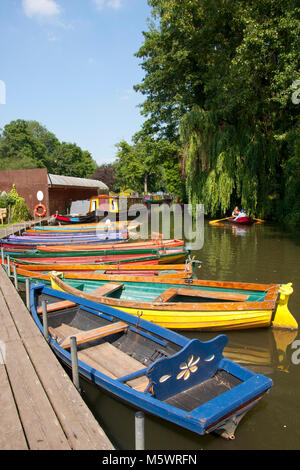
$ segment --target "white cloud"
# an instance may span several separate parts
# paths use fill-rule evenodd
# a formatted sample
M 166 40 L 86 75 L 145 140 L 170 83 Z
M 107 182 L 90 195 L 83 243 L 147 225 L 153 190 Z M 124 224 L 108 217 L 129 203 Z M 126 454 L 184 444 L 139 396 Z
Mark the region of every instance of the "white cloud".
M 106 6 L 112 8 L 116 10 L 122 7 L 122 0 L 94 0 L 95 5 L 96 5 L 99 10 Z
M 121 6 L 121 0 L 108 0 L 107 5 L 112 8 L 114 9 L 118 9 L 121 8 L 122 4 Z
M 35 16 L 42 17 L 54 17 L 58 16 L 61 12 L 60 6 L 53 0 L 22 0 L 24 10 L 26 15 L 31 18 Z

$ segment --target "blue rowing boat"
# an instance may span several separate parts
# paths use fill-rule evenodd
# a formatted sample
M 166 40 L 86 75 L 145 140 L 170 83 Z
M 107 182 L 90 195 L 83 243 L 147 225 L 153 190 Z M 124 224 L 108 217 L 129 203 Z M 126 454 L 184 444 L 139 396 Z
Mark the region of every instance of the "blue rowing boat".
M 97 386 L 139 410 L 152 414 L 201 435 L 214 432 L 228 439 L 233 439 L 236 428 L 244 415 L 269 391 L 273 384 L 271 379 L 251 371 L 224 357 L 223 350 L 228 341 L 226 335 L 220 335 L 206 342 L 188 338 L 119 310 L 60 291 L 53 290 L 42 284 L 31 284 L 31 308 L 34 319 L 40 330 L 43 331 L 42 312 L 42 303 L 46 300 L 49 337 L 49 342 L 55 353 L 64 364 L 71 368 L 71 356 L 70 349 L 71 337 L 75 336 L 78 348 L 78 365 L 80 375 Z

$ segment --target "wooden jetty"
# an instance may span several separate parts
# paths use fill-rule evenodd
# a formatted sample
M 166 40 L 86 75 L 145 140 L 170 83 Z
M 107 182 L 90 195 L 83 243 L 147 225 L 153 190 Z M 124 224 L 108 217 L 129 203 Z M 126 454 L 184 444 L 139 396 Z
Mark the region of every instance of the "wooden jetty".
M 34 226 L 47 224 L 49 220 L 49 217 L 45 218 L 44 218 L 37 220 L 36 219 L 29 221 L 22 222 L 18 222 L 3 228 L 0 224 L 0 239 L 6 238 L 9 235 L 13 235 L 20 234 L 24 231 L 28 229 L 30 229 Z
M 25 305 L 1 265 L 0 268 L 0 424 L 0 450 L 114 450 L 113 446 L 76 389 L 71 380 L 55 356 L 34 322 Z

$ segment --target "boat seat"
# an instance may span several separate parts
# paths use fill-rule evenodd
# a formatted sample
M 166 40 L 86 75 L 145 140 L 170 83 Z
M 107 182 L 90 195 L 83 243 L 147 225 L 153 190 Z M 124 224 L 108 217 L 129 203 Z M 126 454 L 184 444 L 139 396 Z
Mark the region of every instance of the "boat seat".
M 145 366 L 134 358 L 128 355 L 108 342 L 97 345 L 78 351 L 78 358 L 103 374 L 107 375 L 115 380 L 119 378 L 124 377 L 138 371 L 145 369 Z M 146 375 L 126 381 L 126 384 L 138 391 L 143 391 L 148 387 L 149 381 Z
M 77 304 L 73 302 L 66 300 L 64 301 L 63 301 L 52 303 L 47 304 L 47 312 L 52 312 L 57 311 L 62 309 L 76 306 Z M 40 306 L 39 308 L 38 306 L 37 312 L 38 314 L 42 314 L 42 306 Z
M 239 301 L 243 302 L 249 299 L 249 295 L 232 293 L 228 292 L 221 292 L 207 291 L 199 289 L 177 288 L 168 289 L 155 299 L 154 302 L 161 302 L 163 303 L 171 301 L 171 299 L 178 295 L 203 298 L 220 300 L 229 301 Z
M 48 328 L 51 335 L 55 340 L 59 341 L 68 336 L 73 336 L 81 332 L 82 331 L 77 328 L 72 326 L 64 323 L 62 323 L 57 327 L 53 327 L 49 326 Z
M 77 340 L 77 344 L 82 344 L 86 342 L 93 341 L 97 339 L 105 337 L 109 335 L 124 331 L 128 328 L 128 324 L 121 322 L 116 322 L 111 324 L 86 331 L 81 331 L 75 334 L 70 335 L 62 340 L 59 344 L 62 348 L 66 349 L 70 348 L 70 342 L 71 336 L 75 336 L 76 340 Z
M 88 294 L 92 294 L 98 296 L 105 296 L 110 294 L 122 288 L 125 285 L 122 283 L 118 283 L 110 282 L 106 284 L 93 291 L 89 291 Z

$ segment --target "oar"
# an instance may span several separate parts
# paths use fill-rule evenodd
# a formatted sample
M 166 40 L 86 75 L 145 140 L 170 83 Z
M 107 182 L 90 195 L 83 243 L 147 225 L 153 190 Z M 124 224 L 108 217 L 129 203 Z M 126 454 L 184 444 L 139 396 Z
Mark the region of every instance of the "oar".
M 264 220 L 255 218 L 253 216 L 253 220 L 260 222 L 264 222 Z
M 222 219 L 211 221 L 210 220 L 209 224 L 213 224 L 218 222 L 221 221 L 226 220 L 234 217 L 232 216 L 228 217 Z

